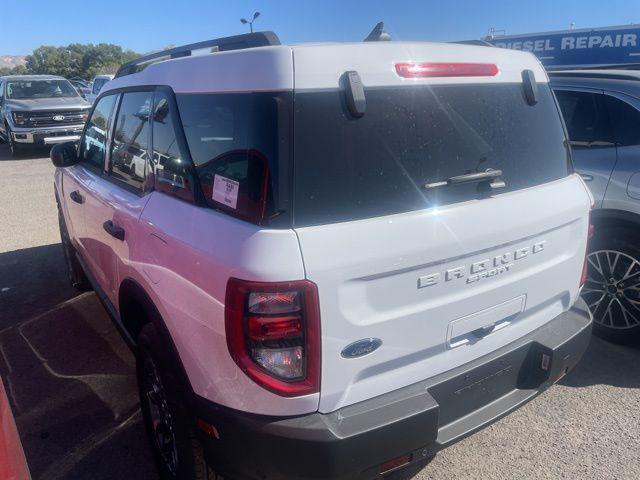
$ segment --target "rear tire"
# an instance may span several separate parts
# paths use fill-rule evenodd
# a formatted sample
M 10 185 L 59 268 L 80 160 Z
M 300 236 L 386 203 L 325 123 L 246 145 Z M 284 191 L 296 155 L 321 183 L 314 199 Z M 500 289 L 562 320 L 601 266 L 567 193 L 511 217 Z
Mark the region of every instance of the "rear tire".
M 588 259 L 588 278 L 581 295 L 590 308 L 594 318 L 594 333 L 607 340 L 617 343 L 627 344 L 640 342 L 640 229 L 624 226 L 608 226 L 604 223 L 601 228 L 596 228 L 596 233 L 590 244 Z
M 61 242 L 67 268 L 67 272 L 70 283 L 76 289 L 80 291 L 86 291 L 91 289 L 91 286 L 81 265 L 77 258 L 75 249 L 71 243 L 65 220 L 59 205 L 58 206 L 58 214 Z
M 136 362 L 141 409 L 146 429 L 150 439 L 160 476 L 164 480 L 223 480 L 213 469 L 205 459 L 203 447 L 196 435 L 195 426 L 195 419 L 186 406 L 178 387 L 182 383 L 166 355 L 167 350 L 153 323 L 147 323 L 142 329 L 137 341 Z

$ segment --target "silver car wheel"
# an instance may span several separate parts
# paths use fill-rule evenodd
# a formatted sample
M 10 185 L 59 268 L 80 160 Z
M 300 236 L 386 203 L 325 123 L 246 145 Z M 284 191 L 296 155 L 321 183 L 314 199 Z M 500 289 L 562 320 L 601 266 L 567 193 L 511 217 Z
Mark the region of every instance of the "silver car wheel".
M 640 261 L 625 253 L 613 250 L 598 250 L 588 254 L 588 274 L 586 283 L 582 290 L 582 296 L 588 305 L 594 318 L 594 322 L 609 329 L 623 330 L 634 328 L 640 325 Z

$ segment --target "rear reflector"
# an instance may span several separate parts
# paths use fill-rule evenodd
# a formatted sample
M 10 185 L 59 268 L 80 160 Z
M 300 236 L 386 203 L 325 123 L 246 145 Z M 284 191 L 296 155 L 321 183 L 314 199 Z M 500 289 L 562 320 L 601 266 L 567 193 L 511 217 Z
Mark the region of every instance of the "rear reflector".
M 496 64 L 474 63 L 397 63 L 395 68 L 398 75 L 404 78 L 422 78 L 445 77 L 467 77 L 496 76 L 499 70 Z
M 412 454 L 407 454 L 390 460 L 380 465 L 379 470 L 380 474 L 386 473 L 401 467 L 410 463 L 412 459 Z

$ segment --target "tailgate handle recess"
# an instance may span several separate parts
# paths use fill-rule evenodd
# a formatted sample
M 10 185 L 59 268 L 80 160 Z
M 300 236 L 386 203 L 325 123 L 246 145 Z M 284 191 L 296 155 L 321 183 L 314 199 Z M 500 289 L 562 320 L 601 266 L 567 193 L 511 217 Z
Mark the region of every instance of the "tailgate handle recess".
M 482 327 L 471 332 L 471 333 L 480 338 L 482 338 L 491 333 L 495 330 L 496 326 L 496 324 L 492 324 L 484 327 Z
M 524 309 L 526 301 L 526 295 L 522 295 L 511 300 L 505 302 L 455 320 L 449 323 L 447 334 L 447 348 L 454 348 L 468 344 L 472 344 L 497 331 L 510 325 L 515 319 Z

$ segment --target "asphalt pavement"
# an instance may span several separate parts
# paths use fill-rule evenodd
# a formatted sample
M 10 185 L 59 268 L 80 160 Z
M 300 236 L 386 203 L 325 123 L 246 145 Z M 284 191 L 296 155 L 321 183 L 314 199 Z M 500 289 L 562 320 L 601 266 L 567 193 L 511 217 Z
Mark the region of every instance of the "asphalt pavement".
M 43 150 L 13 161 L 5 145 L 0 146 L 0 374 L 8 392 L 33 479 L 53 480 L 158 479 L 139 412 L 133 358 L 92 292 L 79 293 L 68 285 L 62 257 L 53 189 L 53 167 Z M 594 338 L 581 364 L 554 387 L 515 412 L 486 429 L 445 450 L 418 474 L 415 479 L 640 479 L 640 348 L 618 346 Z

